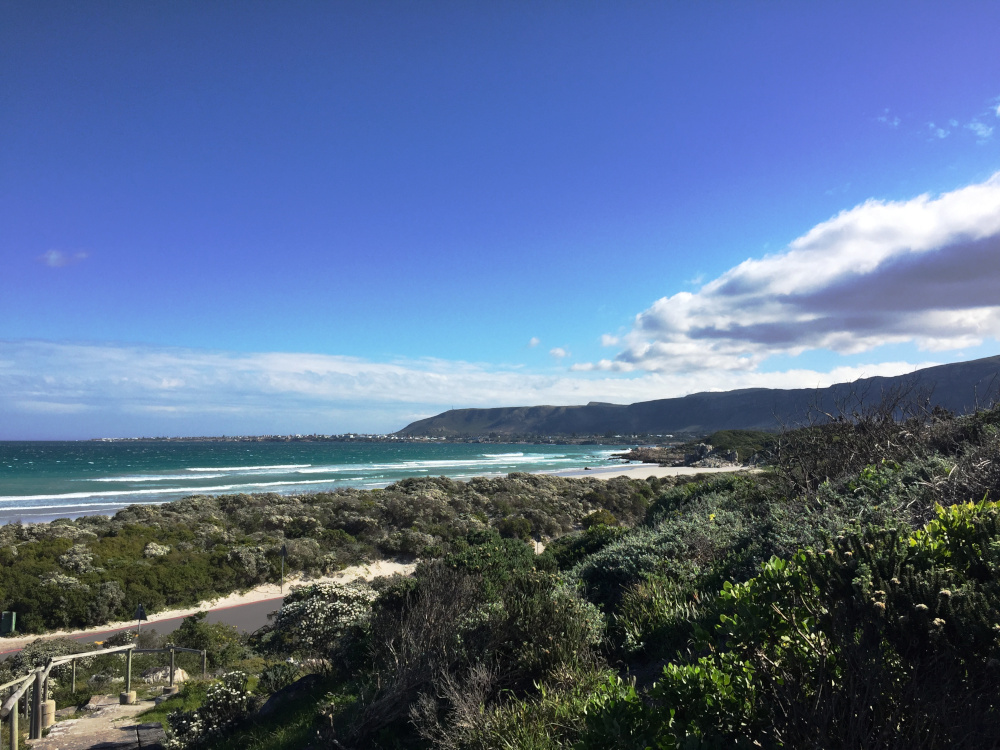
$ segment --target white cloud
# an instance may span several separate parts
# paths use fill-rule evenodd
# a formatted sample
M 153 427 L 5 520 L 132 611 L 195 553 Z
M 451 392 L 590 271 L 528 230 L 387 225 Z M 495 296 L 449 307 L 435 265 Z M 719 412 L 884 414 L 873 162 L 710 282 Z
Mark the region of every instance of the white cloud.
M 978 121 L 975 120 L 964 126 L 968 129 L 976 136 L 979 143 L 984 143 L 992 136 L 994 128 Z
M 71 254 L 58 250 L 51 249 L 39 256 L 39 260 L 47 266 L 55 268 L 62 267 L 85 260 L 89 255 L 85 252 L 79 252 Z
M 617 346 L 620 342 L 620 338 L 616 336 L 608 334 L 603 334 L 600 340 L 602 346 Z
M 49 436 L 93 437 L 120 434 L 140 435 L 293 432 L 395 431 L 413 420 L 451 408 L 533 404 L 575 404 L 601 400 L 622 403 L 671 397 L 699 391 L 754 387 L 816 387 L 867 376 L 912 372 L 918 365 L 902 362 L 839 368 L 827 373 L 804 369 L 778 373 L 723 371 L 708 373 L 645 373 L 638 377 L 529 374 L 472 363 L 428 359 L 380 363 L 342 356 L 287 353 L 239 353 L 176 348 L 34 341 L 0 341 L 0 439 Z M 627 363 L 608 362 L 606 367 L 591 366 L 591 370 L 627 371 Z
M 882 114 L 876 118 L 878 122 L 891 128 L 898 128 L 901 122 L 900 118 L 892 114 L 889 108 L 885 108 Z
M 549 351 L 549 354 L 557 359 L 561 359 L 569 356 L 569 352 L 565 349 L 561 347 L 555 347 Z
M 529 339 L 528 346 L 530 349 L 536 347 L 541 343 L 539 337 L 533 337 Z
M 939 139 L 945 139 L 950 135 L 950 131 L 946 130 L 943 128 L 937 126 L 932 122 L 928 122 L 928 128 L 932 136 Z
M 767 358 L 776 354 L 795 355 L 808 350 L 825 349 L 845 354 L 863 352 L 884 344 L 913 342 L 926 351 L 954 350 L 1000 336 L 1000 188 L 1000 172 L 986 181 L 935 197 L 924 195 L 902 202 L 869 201 L 820 224 L 790 244 L 783 253 L 745 261 L 694 292 L 682 292 L 660 299 L 638 316 L 615 363 L 658 372 L 753 371 Z M 590 367 L 597 370 L 615 369 L 605 360 Z

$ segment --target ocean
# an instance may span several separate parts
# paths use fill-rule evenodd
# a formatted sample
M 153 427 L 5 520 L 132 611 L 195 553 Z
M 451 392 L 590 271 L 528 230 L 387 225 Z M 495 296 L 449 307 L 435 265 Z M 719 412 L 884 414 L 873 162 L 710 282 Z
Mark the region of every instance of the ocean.
M 521 472 L 551 472 L 577 469 L 606 462 L 611 455 L 628 449 L 624 446 L 522 445 L 403 442 L 331 442 L 75 441 L 71 442 L 0 442 L 0 523 L 46 521 L 97 514 L 110 515 L 130 504 L 159 504 L 193 494 L 216 494 L 270 492 L 287 494 L 333 490 L 346 487 L 378 488 L 408 477 L 447 476 L 456 479 Z

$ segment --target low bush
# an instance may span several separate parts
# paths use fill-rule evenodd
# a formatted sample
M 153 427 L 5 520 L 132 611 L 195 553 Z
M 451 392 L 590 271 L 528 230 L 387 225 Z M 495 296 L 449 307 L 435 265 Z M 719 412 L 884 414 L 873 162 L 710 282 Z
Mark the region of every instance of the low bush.
M 205 691 L 205 696 L 199 707 L 193 711 L 177 711 L 168 715 L 168 748 L 188 748 L 206 745 L 232 731 L 244 720 L 256 706 L 255 696 L 247 689 L 248 676 L 241 672 L 230 672 L 217 681 L 210 684 Z
M 274 619 L 273 625 L 260 640 L 260 645 L 268 650 L 303 657 L 327 657 L 337 648 L 338 640 L 352 629 L 362 626 L 369 618 L 376 593 L 366 582 L 357 581 L 348 583 L 319 583 L 292 588 Z
M 218 669 L 232 666 L 246 655 L 246 638 L 237 631 L 235 627 L 221 623 L 206 623 L 207 612 L 197 612 L 183 620 L 180 626 L 170 635 L 173 645 L 205 651 L 209 668 Z

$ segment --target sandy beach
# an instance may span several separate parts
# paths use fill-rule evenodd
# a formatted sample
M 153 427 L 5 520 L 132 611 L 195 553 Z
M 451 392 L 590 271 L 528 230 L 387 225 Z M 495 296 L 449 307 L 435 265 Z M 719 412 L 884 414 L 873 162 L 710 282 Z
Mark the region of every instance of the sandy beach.
M 624 465 L 594 467 L 587 470 L 574 470 L 563 472 L 554 472 L 556 476 L 573 477 L 588 477 L 606 480 L 617 477 L 625 477 L 642 480 L 652 476 L 659 478 L 678 476 L 690 476 L 714 473 L 729 473 L 741 471 L 752 471 L 746 467 L 705 468 L 684 466 L 680 467 L 666 467 L 653 464 L 628 464 Z

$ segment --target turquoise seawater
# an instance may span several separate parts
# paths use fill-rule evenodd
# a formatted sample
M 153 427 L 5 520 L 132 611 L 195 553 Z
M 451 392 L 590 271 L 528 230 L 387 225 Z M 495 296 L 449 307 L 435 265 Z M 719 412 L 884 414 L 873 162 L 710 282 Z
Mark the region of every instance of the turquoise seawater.
M 549 472 L 578 469 L 606 461 L 610 455 L 628 449 L 622 446 L 595 446 L 326 442 L 275 442 L 271 443 L 132 441 L 128 442 L 0 442 L 0 524 L 15 521 L 32 522 L 97 514 L 110 514 L 130 504 L 167 502 L 187 495 L 270 492 L 286 494 L 330 490 L 346 487 L 377 488 L 408 477 L 445 476 L 460 479 L 483 475 L 504 475 L 511 472 Z

